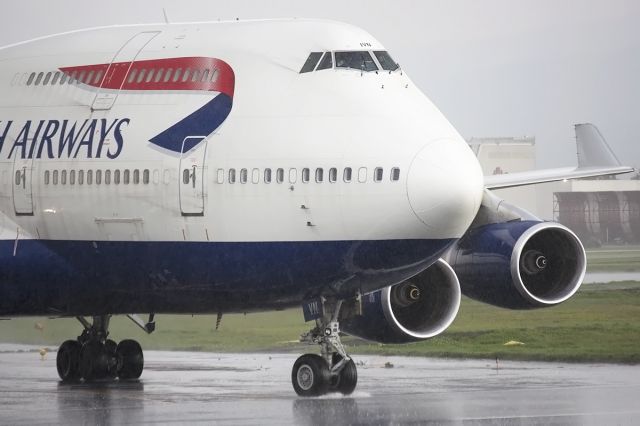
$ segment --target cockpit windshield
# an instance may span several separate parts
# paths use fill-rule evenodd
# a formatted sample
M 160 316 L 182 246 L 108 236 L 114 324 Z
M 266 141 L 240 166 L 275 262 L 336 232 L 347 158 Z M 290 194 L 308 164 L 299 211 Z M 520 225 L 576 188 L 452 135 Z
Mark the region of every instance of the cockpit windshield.
M 375 71 L 379 69 L 368 51 L 353 51 L 351 52 L 335 52 L 335 56 L 336 68 L 350 68 L 362 71 Z
M 383 70 L 391 71 L 395 71 L 399 68 L 398 64 L 393 60 L 387 51 L 375 51 L 373 52 L 381 66 Z

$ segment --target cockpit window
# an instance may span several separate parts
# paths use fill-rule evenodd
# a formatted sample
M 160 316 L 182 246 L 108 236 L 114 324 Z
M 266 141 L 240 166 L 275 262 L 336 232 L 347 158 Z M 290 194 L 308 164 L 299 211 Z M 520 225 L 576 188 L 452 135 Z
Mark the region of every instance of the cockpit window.
M 307 59 L 299 73 L 305 73 L 313 71 L 321 56 L 322 56 L 322 52 L 312 52 Z
M 356 51 L 352 52 L 335 52 L 336 68 L 351 68 L 363 71 L 375 71 L 379 69 L 368 51 Z
M 398 64 L 393 60 L 387 51 L 374 51 L 374 53 L 383 70 L 394 71 L 399 68 Z
M 325 53 L 316 70 L 316 71 L 321 70 L 327 69 L 331 69 L 333 65 L 332 56 L 331 52 L 325 52 Z

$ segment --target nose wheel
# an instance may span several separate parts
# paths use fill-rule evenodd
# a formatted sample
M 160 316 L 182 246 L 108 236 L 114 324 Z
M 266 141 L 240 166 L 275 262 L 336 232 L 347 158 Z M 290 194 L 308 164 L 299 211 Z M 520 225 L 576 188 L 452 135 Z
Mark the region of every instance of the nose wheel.
M 319 344 L 321 348 L 321 355 L 307 354 L 300 356 L 293 365 L 291 377 L 294 390 L 299 396 L 306 397 L 320 396 L 332 392 L 338 392 L 348 396 L 355 390 L 357 383 L 357 371 L 355 363 L 347 354 L 340 338 L 339 324 L 337 320 L 342 301 L 327 303 L 326 299 L 323 303 L 323 310 L 326 314 L 320 319 L 316 319 L 316 327 L 301 337 L 301 341 L 312 344 Z

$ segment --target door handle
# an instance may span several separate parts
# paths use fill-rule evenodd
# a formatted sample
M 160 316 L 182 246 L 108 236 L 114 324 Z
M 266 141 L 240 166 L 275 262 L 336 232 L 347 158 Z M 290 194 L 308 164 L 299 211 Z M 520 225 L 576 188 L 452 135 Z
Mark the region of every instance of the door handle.
M 196 168 L 195 164 L 192 168 L 192 186 L 195 190 L 196 184 Z

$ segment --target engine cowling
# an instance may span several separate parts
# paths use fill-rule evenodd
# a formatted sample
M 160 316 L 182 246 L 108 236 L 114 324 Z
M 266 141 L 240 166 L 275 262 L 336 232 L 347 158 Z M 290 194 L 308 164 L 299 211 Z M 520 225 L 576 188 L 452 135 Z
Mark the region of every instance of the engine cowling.
M 352 335 L 381 343 L 405 343 L 427 339 L 442 333 L 454 320 L 459 309 L 461 294 L 460 285 L 453 269 L 444 260 L 439 259 L 436 263 L 410 279 L 403 282 L 363 296 L 361 315 L 340 321 L 341 330 Z
M 586 255 L 581 242 L 573 232 L 559 223 L 532 221 L 514 221 L 503 223 L 486 225 L 469 231 L 452 249 L 447 258 L 459 279 L 463 294 L 474 299 L 494 305 L 514 309 L 523 309 L 550 306 L 563 302 L 573 295 L 581 285 L 586 269 Z

